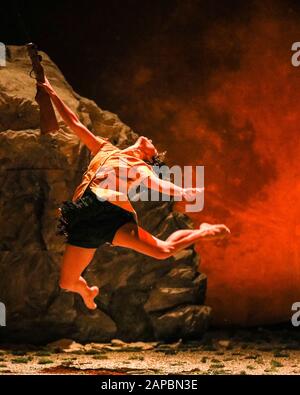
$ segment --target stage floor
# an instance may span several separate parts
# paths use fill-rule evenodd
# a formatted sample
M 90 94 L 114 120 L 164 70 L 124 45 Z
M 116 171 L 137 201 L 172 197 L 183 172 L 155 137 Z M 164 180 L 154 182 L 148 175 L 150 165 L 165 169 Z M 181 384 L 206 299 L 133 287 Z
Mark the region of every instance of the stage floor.
M 258 374 L 300 374 L 300 330 L 283 328 L 271 329 L 257 328 L 250 330 L 209 331 L 201 341 L 179 342 L 167 344 L 157 343 L 126 343 L 116 340 L 111 343 L 93 343 L 82 345 L 74 342 L 60 341 L 45 347 L 39 347 L 27 345 L 0 345 L 0 374 L 89 374 L 93 375 L 112 374 L 201 374 L 207 375 L 222 374 L 245 374 L 249 375 Z

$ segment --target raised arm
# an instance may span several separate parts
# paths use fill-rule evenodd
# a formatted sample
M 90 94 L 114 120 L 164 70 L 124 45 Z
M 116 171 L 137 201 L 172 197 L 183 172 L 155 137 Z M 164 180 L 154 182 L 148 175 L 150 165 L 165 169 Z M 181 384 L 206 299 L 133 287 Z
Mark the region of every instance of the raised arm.
M 46 78 L 44 83 L 38 83 L 38 85 L 45 89 L 50 96 L 53 103 L 64 121 L 79 138 L 88 148 L 94 155 L 101 147 L 101 143 L 92 132 L 87 129 L 80 121 L 77 116 L 59 97 L 53 88 L 50 83 Z

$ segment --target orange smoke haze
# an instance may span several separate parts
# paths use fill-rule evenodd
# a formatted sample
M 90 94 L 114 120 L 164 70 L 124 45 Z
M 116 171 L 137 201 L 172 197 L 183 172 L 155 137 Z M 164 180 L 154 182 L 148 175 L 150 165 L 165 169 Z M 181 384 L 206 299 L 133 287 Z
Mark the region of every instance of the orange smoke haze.
M 201 256 L 201 270 L 208 275 L 207 303 L 213 307 L 215 323 L 248 325 L 281 322 L 291 318 L 291 304 L 300 300 L 300 168 L 300 69 L 291 65 L 291 45 L 300 38 L 296 13 L 271 2 L 265 8 L 255 7 L 235 18 L 203 22 L 202 31 L 196 30 L 195 3 L 188 1 L 170 17 L 170 25 L 156 37 L 143 44 L 125 68 L 131 82 L 115 78 L 113 88 L 118 92 L 127 92 L 128 101 L 122 104 L 122 112 L 131 124 L 139 126 L 141 131 L 157 141 L 160 148 L 168 150 L 170 163 L 205 165 L 205 210 L 191 216 L 197 226 L 202 222 L 226 223 L 231 229 L 232 235 L 228 241 L 202 243 L 196 246 Z M 180 40 L 180 32 L 188 28 L 187 20 L 191 20 L 189 53 Z M 172 40 L 166 38 L 165 32 L 174 25 L 174 19 L 177 25 Z
M 298 40 L 293 21 L 287 19 L 267 18 L 262 16 L 256 18 L 246 27 L 237 29 L 236 33 L 244 46 L 240 61 L 239 70 L 215 76 L 214 87 L 207 99 L 210 106 L 216 110 L 216 114 L 229 116 L 231 133 L 235 134 L 230 149 L 226 149 L 226 139 L 222 139 L 218 152 L 227 152 L 227 156 L 222 163 L 225 179 L 218 188 L 220 177 L 211 175 L 216 186 L 214 194 L 218 201 L 214 203 L 214 197 L 210 200 L 208 195 L 206 203 L 210 208 L 211 213 L 197 216 L 196 221 L 206 219 L 217 220 L 212 205 L 225 206 L 229 212 L 223 218 L 232 230 L 232 239 L 222 247 L 212 246 L 197 246 L 204 258 L 202 268 L 207 274 L 210 280 L 209 284 L 208 301 L 214 308 L 215 320 L 219 323 L 232 323 L 251 324 L 277 322 L 289 319 L 291 315 L 291 305 L 300 298 L 299 282 L 300 278 L 300 205 L 298 201 L 300 190 L 300 169 L 298 161 L 300 157 L 300 141 L 299 134 L 300 118 L 299 71 L 292 66 L 290 60 L 291 43 Z M 235 192 L 235 197 L 231 192 L 227 197 L 227 188 Z M 214 166 L 213 161 L 206 164 L 209 173 L 209 166 Z M 216 130 L 205 130 L 213 135 Z M 238 173 L 233 169 L 233 165 L 239 168 Z M 228 186 L 222 188 L 224 181 Z

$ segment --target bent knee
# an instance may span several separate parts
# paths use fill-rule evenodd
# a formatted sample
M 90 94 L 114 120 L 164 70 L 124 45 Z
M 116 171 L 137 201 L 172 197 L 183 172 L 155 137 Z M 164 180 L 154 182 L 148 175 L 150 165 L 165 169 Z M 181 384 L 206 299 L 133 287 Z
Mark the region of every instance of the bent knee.
M 156 259 L 163 260 L 168 258 L 174 254 L 174 247 L 171 245 L 165 245 L 155 250 L 154 256 Z
M 72 289 L 73 285 L 74 287 L 74 282 L 67 278 L 63 276 L 62 276 L 59 281 L 59 285 L 61 289 Z

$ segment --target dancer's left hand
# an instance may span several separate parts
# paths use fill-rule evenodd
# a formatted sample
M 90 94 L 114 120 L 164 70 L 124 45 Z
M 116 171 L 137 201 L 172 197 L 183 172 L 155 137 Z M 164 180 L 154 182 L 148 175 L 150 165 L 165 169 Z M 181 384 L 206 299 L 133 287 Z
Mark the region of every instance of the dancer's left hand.
M 183 197 L 185 201 L 189 202 L 193 201 L 197 199 L 197 195 L 203 194 L 204 192 L 204 188 L 184 188 Z

